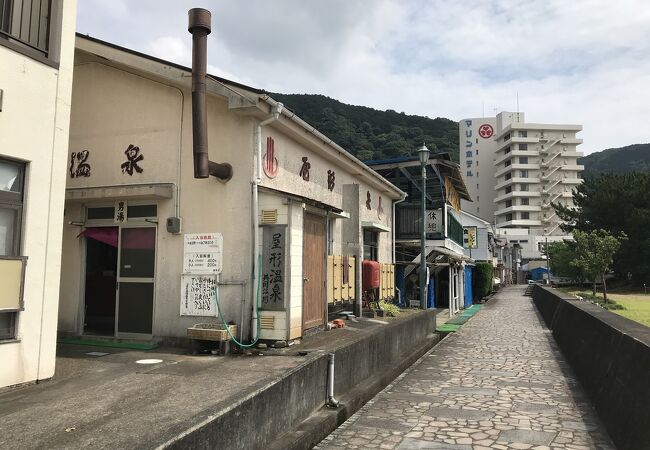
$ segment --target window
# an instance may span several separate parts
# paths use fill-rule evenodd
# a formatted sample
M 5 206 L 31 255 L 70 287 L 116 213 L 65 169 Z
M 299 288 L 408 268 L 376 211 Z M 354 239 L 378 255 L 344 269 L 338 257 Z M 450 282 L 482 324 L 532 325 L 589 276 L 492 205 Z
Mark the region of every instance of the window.
M 506 208 L 512 207 L 512 200 L 507 200 L 505 203 Z
M 510 166 L 511 164 L 511 160 L 509 160 L 505 162 L 504 165 L 506 167 Z
M 505 174 L 504 178 L 506 179 L 504 180 L 508 180 L 511 179 L 511 175 L 512 177 L 511 173 L 506 173 L 508 174 Z
M 527 131 L 518 131 L 518 136 L 521 137 L 525 137 L 523 138 L 527 137 Z
M 528 178 L 528 170 L 521 170 L 520 173 L 520 177 L 523 178 Z
M 511 138 L 511 134 L 509 133 L 505 135 L 504 134 L 503 140 L 504 142 L 509 140 Z
M 512 187 L 509 186 L 505 188 L 505 193 L 507 194 L 512 192 Z
M 370 230 L 364 230 L 363 235 L 363 259 L 369 260 L 378 261 L 378 233 L 374 231 Z
M 22 224 L 24 165 L 8 160 L 0 159 L 0 256 L 19 256 L 20 248 Z M 0 340 L 14 339 L 18 311 L 1 311 L 0 316 Z
M 511 152 L 511 146 L 509 146 L 505 148 L 504 153 L 506 154 Z
M 50 54 L 50 40 L 52 7 L 56 0 L 0 0 L 0 43 L 37 59 L 49 58 Z
M 478 182 L 476 186 L 477 190 L 479 189 L 479 185 Z
M 518 146 L 519 150 L 526 151 L 528 150 L 528 144 L 518 144 Z
M 521 212 L 520 215 L 521 219 L 524 220 L 528 220 L 530 217 L 530 213 L 528 212 Z
M 529 189 L 528 185 L 526 184 L 520 184 L 520 189 L 518 190 L 523 191 L 528 191 Z
M 525 206 L 529 205 L 529 198 L 521 198 L 520 203 L 521 205 Z
M 479 149 L 477 147 L 476 151 L 476 155 L 480 154 L 479 153 Z
M 512 214 L 506 214 L 506 221 L 512 221 L 512 216 L 513 218 Z
M 522 164 L 528 164 L 529 161 L 527 156 L 520 156 L 519 159 L 519 163 Z

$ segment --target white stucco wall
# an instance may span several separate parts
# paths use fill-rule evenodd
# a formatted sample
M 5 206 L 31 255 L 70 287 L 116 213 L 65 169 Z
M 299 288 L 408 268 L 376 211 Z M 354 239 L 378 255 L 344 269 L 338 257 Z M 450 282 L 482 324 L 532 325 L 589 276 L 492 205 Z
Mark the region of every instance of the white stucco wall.
M 178 186 L 183 233 L 220 232 L 224 238 L 224 261 L 221 281 L 249 281 L 245 302 L 244 327 L 246 336 L 250 330 L 252 288 L 250 284 L 252 254 L 251 199 L 254 159 L 254 132 L 258 118 L 229 110 L 227 98 L 208 95 L 209 159 L 218 162 L 229 162 L 233 167 L 233 178 L 225 184 L 213 178 L 198 180 L 193 178 L 191 112 L 191 94 L 187 77 L 178 84 L 133 68 L 119 67 L 78 50 L 75 65 L 75 82 L 73 90 L 71 135 L 69 153 L 90 150 L 91 177 L 68 178 L 68 188 L 77 192 L 82 188 L 98 188 L 121 185 L 169 182 Z M 284 116 L 277 122 L 263 128 L 262 143 L 268 135 L 274 138 L 280 169 L 278 177 L 271 179 L 262 174 L 259 209 L 278 209 L 278 223 L 287 223 L 290 229 L 290 267 L 287 312 L 273 312 L 278 329 L 269 339 L 286 339 L 300 336 L 302 312 L 302 198 L 343 210 L 342 187 L 344 183 L 361 183 L 363 196 L 370 190 L 374 207 L 369 211 L 363 205 L 362 220 L 378 222 L 391 227 L 391 201 L 387 194 L 365 184 L 333 156 L 328 156 L 316 140 L 296 137 L 306 133 Z M 188 326 L 206 320 L 198 317 L 180 317 L 180 279 L 183 256 L 183 236 L 167 233 L 164 220 L 175 215 L 174 198 L 149 201 L 158 205 L 157 251 L 153 330 L 154 337 L 184 337 Z M 63 262 L 67 269 L 62 275 L 60 331 L 75 334 L 82 332 L 81 314 L 83 306 L 83 239 L 77 238 L 81 227 L 65 225 Z M 223 316 L 240 324 L 241 287 L 225 286 L 219 289 Z M 86 207 L 107 204 L 101 200 L 81 199 L 67 202 L 65 223 L 83 221 Z M 119 166 L 126 160 L 124 151 L 129 144 L 140 146 L 144 160 L 140 163 L 143 173 L 124 174 Z M 388 263 L 391 253 L 390 233 L 380 233 L 380 260 Z M 342 253 L 341 219 L 336 219 L 334 227 L 334 253 Z M 310 181 L 303 180 L 299 175 L 302 156 L 308 156 L 311 166 Z M 327 188 L 327 169 L 336 170 L 336 186 L 332 193 Z M 381 195 L 384 212 L 380 220 L 377 214 L 376 205 Z M 144 197 L 123 198 L 128 201 L 145 201 Z M 107 199 L 110 206 L 116 199 Z
M 64 0 L 60 12 L 52 16 L 61 17 L 61 37 L 51 41 L 60 44 L 60 51 L 53 50 L 59 57 L 59 69 L 53 68 L 0 45 L 0 85 L 3 90 L 3 107 L 0 113 L 0 157 L 6 157 L 25 162 L 27 166 L 25 184 L 21 255 L 28 257 L 24 294 L 24 310 L 17 314 L 17 341 L 0 343 L 0 387 L 52 377 L 54 373 L 61 256 L 61 232 L 63 220 L 64 195 L 67 154 L 76 7 L 76 0 Z

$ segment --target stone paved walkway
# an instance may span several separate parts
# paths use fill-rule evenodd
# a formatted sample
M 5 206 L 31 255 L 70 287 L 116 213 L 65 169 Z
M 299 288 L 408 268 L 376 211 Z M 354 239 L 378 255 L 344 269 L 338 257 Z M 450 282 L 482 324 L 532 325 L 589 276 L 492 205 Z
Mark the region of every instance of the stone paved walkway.
M 448 337 L 410 368 L 315 448 L 320 450 L 357 449 L 448 449 L 453 450 L 506 449 L 610 449 L 614 448 L 574 375 L 556 345 L 552 336 L 537 314 L 531 299 L 523 295 L 524 287 L 509 287 L 502 290 L 473 318 L 457 332 Z

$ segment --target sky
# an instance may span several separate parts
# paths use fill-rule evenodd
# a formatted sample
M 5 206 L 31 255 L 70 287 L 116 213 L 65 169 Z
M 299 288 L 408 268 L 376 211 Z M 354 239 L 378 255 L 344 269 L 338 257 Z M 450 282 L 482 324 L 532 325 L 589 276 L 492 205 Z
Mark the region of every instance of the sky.
M 608 148 L 650 141 L 650 0 L 193 0 L 78 0 L 77 32 L 184 65 L 191 66 L 191 37 L 187 30 L 187 11 L 193 7 L 204 7 L 212 12 L 212 31 L 208 43 L 209 73 L 273 92 L 323 94 L 346 103 L 432 117 L 444 117 L 454 120 L 472 117 L 494 116 L 496 112 L 517 110 L 525 112 L 527 122 L 583 124 L 581 151 L 587 154 Z

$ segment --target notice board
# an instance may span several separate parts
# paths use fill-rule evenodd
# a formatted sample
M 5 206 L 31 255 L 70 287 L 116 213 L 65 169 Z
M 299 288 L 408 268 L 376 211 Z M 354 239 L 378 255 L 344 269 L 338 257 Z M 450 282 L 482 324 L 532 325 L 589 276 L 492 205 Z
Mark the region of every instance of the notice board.
M 217 288 L 218 290 L 216 276 L 194 275 L 183 275 L 181 278 L 181 303 L 180 314 L 191 316 L 205 316 L 216 317 L 218 313 L 216 304 Z

